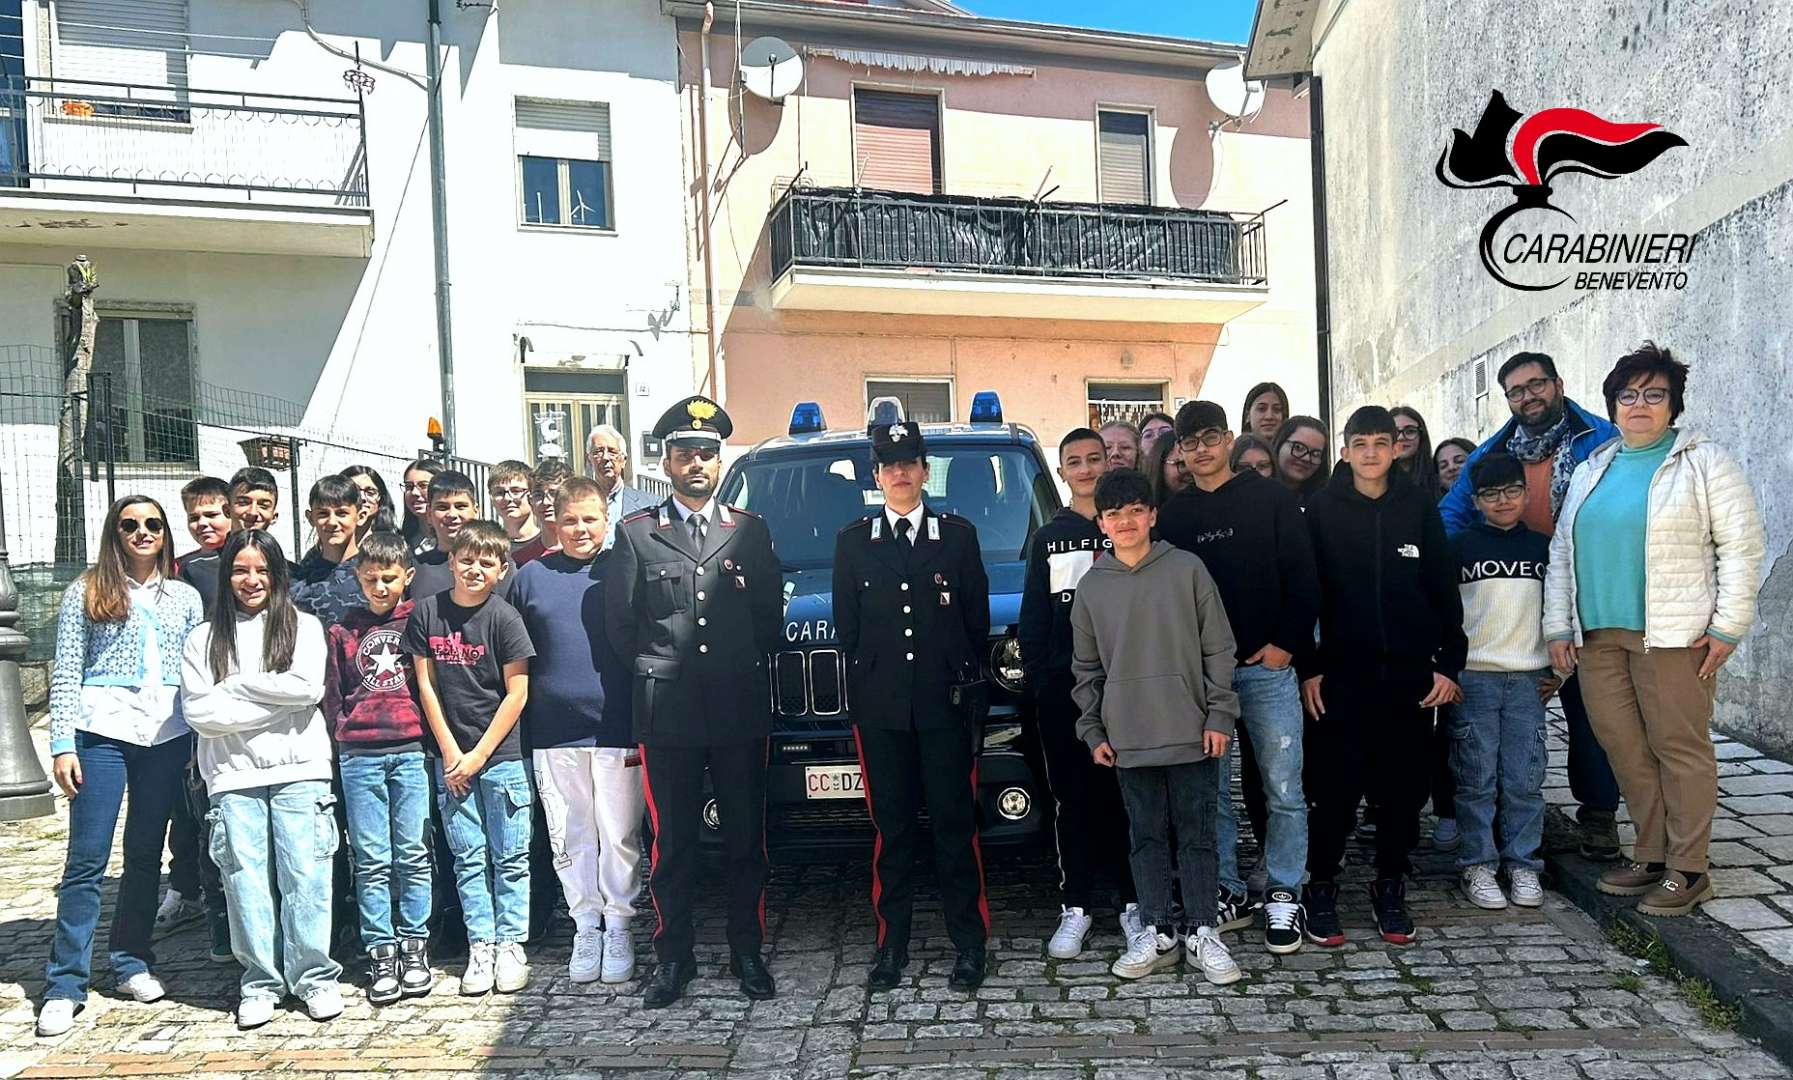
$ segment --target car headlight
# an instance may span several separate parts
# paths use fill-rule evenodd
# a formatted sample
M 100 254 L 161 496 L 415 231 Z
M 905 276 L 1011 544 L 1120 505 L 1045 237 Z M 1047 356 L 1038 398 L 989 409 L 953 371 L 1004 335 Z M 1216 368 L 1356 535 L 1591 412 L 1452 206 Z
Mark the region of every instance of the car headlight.
M 1025 683 L 1025 673 L 1021 663 L 1021 653 L 1018 639 L 1013 636 L 1007 636 L 992 642 L 989 665 L 992 679 L 1002 689 L 1011 693 L 1022 693 Z

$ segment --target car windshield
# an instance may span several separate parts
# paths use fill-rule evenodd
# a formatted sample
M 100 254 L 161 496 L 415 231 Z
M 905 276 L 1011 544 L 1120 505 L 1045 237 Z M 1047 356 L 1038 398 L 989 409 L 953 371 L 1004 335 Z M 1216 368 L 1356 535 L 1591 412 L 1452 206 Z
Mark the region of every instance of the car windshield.
M 844 525 L 883 506 L 883 495 L 876 487 L 868 446 L 861 445 L 801 448 L 748 460 L 731 472 L 722 489 L 722 500 L 758 513 L 769 525 L 779 559 L 789 568 L 807 571 L 831 565 L 836 534 Z M 1021 444 L 965 444 L 939 447 L 928 454 L 927 505 L 935 511 L 956 513 L 975 524 L 985 564 L 1022 560 L 1033 531 L 1057 509 L 1056 489 L 1039 466 L 1037 456 Z

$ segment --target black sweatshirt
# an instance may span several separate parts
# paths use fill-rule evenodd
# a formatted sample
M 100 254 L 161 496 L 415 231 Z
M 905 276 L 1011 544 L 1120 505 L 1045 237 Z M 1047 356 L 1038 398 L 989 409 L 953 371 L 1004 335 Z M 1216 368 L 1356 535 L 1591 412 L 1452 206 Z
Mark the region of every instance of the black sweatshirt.
M 1286 487 L 1251 470 L 1240 471 L 1213 493 L 1193 485 L 1172 496 L 1159 511 L 1157 529 L 1159 537 L 1201 558 L 1219 589 L 1237 644 L 1237 659 L 1243 662 L 1271 643 L 1300 659 L 1313 650 L 1313 628 L 1321 607 L 1320 586 L 1307 526 L 1297 498 Z
M 1461 674 L 1467 650 L 1457 564 L 1431 493 L 1392 477 L 1385 495 L 1373 500 L 1356 491 L 1350 467 L 1341 463 L 1325 488 L 1308 500 L 1305 513 L 1322 585 L 1321 630 L 1318 656 L 1302 662 L 1301 677 L 1349 672 L 1371 678 L 1386 664 L 1425 666 L 1454 680 Z
M 1094 559 L 1113 546 L 1096 523 L 1066 506 L 1036 532 L 1029 549 L 1017 635 L 1028 686 L 1037 694 L 1055 680 L 1054 691 L 1068 696 L 1072 684 L 1071 667 L 1073 652 L 1071 614 L 1075 591 Z

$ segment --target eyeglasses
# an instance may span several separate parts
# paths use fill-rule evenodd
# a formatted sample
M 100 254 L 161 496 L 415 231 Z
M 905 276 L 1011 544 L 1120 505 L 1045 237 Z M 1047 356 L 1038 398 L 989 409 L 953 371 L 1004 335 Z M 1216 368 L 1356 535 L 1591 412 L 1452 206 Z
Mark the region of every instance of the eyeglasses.
M 133 535 L 138 532 L 140 527 L 152 535 L 160 535 L 166 526 L 161 518 L 150 517 L 139 520 L 134 519 L 122 518 L 118 521 L 117 526 L 118 531 L 126 535 Z
M 1219 446 L 1225 439 L 1227 433 L 1223 431 L 1211 429 L 1186 436 L 1179 440 L 1179 445 L 1186 450 L 1193 450 L 1198 447 L 1211 448 Z
M 427 492 L 429 485 L 429 481 L 425 481 L 413 482 L 407 481 L 402 484 L 403 489 L 407 492 L 423 493 Z
M 1319 461 L 1323 458 L 1325 448 L 1313 448 L 1291 440 L 1283 445 L 1293 459 Z
M 1648 405 L 1661 405 L 1669 399 L 1670 393 L 1667 388 L 1652 387 L 1640 391 L 1635 388 L 1627 388 L 1620 391 L 1615 395 L 1615 399 L 1619 404 L 1628 406 L 1636 404 L 1640 398 Z
M 514 500 L 523 500 L 529 496 L 530 490 L 526 487 L 507 487 L 494 489 L 493 494 L 495 498 Z
M 1420 429 L 1414 425 L 1409 427 L 1397 427 L 1395 434 L 1395 441 L 1400 442 L 1417 442 L 1420 437 Z
M 1510 403 L 1520 403 L 1527 395 L 1542 396 L 1545 392 L 1556 380 L 1550 378 L 1540 377 L 1512 386 L 1504 391 L 1504 395 Z
M 607 447 L 593 447 L 588 452 L 588 456 L 594 459 L 622 458 L 626 456 L 626 452 L 620 449 Z
M 1500 487 L 1495 487 L 1480 489 L 1475 492 L 1475 497 L 1479 500 L 1490 502 L 1522 499 L 1526 492 L 1526 486 L 1522 484 L 1513 484 Z

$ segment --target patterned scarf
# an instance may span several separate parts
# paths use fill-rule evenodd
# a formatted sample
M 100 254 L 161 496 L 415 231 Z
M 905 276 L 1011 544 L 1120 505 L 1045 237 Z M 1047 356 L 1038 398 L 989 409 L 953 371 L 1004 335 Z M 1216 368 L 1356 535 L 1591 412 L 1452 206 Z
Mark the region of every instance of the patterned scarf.
M 1557 517 L 1575 466 L 1572 454 L 1567 453 L 1568 443 L 1575 433 L 1572 429 L 1570 414 L 1565 407 L 1564 415 L 1556 424 L 1536 435 L 1529 434 L 1523 424 L 1515 424 L 1514 431 L 1507 441 L 1507 451 L 1524 464 L 1536 464 L 1553 455 L 1550 486 L 1550 512 L 1553 520 Z

